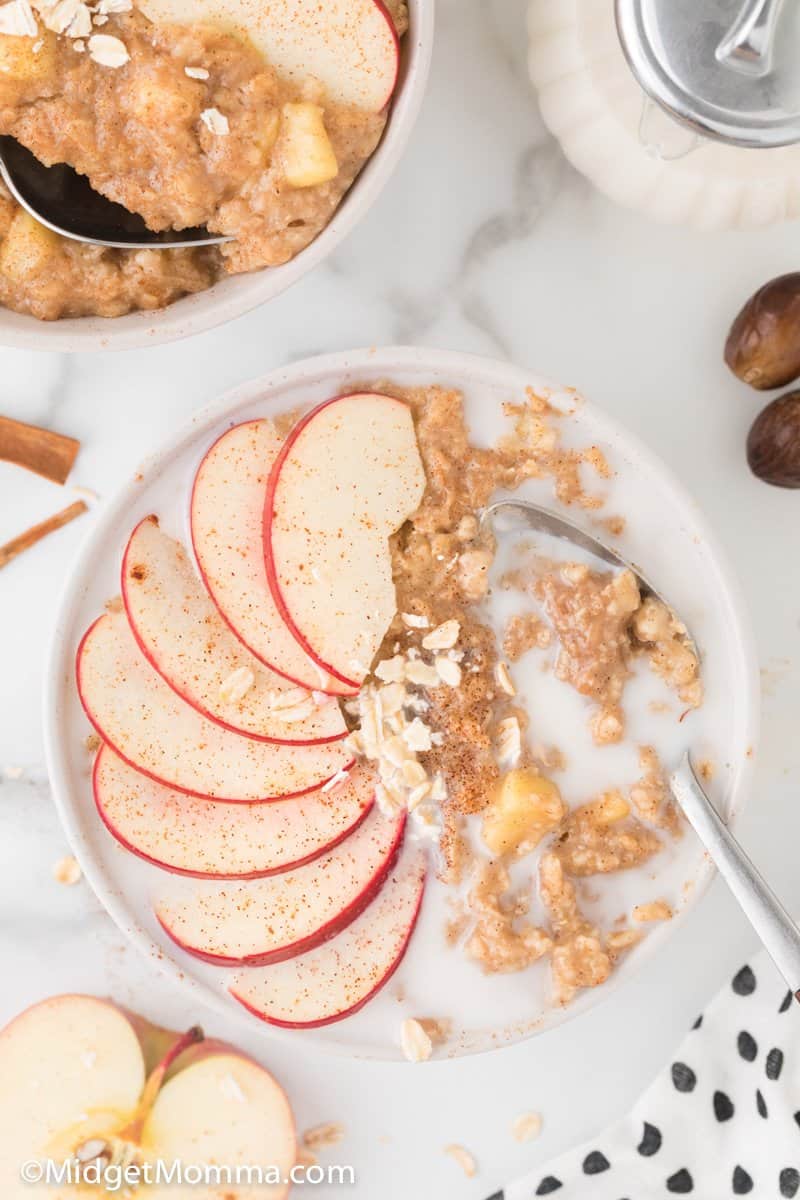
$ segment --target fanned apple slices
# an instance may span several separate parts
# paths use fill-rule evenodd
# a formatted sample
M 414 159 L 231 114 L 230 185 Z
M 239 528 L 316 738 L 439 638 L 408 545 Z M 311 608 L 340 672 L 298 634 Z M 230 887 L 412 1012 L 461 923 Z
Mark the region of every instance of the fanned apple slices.
M 243 34 L 261 50 L 270 66 L 300 87 L 311 77 L 323 85 L 326 93 L 333 101 L 379 113 L 390 99 L 397 80 L 400 52 L 398 39 L 392 19 L 381 0 L 300 0 L 260 0 L 256 5 L 247 0 L 144 0 L 141 6 L 146 15 L 153 21 L 191 24 L 200 20 L 214 22 Z
M 104 741 L 131 766 L 167 786 L 197 796 L 242 803 L 304 794 L 316 789 L 350 766 L 351 758 L 341 742 L 307 746 L 284 746 L 257 741 L 231 732 L 204 717 L 182 700 L 145 659 L 130 629 L 124 612 L 107 612 L 91 626 L 79 647 L 77 665 L 78 689 L 87 714 Z
M 156 917 L 166 932 L 181 948 L 204 960 L 223 965 L 262 965 L 279 962 L 310 950 L 339 933 L 362 912 L 378 892 L 396 858 L 403 840 L 405 813 L 388 820 L 376 807 L 366 821 L 340 846 L 310 864 L 280 876 L 233 885 L 229 883 L 207 883 L 190 894 L 160 901 L 155 906 Z
M 286 626 L 274 602 L 267 579 L 263 549 L 263 515 L 268 476 L 283 441 L 271 421 L 259 420 L 241 424 L 228 430 L 209 449 L 196 473 L 191 500 L 191 531 L 194 553 L 206 587 L 226 623 L 258 660 L 297 685 L 334 694 L 352 694 L 355 689 L 332 679 L 313 662 Z
M 122 594 L 130 626 L 144 655 L 175 692 L 205 716 L 234 731 L 262 740 L 279 743 L 317 744 L 342 739 L 348 730 L 334 698 L 321 704 L 258 661 L 233 634 L 205 590 L 181 544 L 162 531 L 155 516 L 149 516 L 136 527 L 128 543 L 122 563 Z
M 358 1011 L 384 986 L 401 962 L 414 929 L 422 899 L 425 879 L 425 859 L 421 851 L 411 851 L 403 855 L 376 898 L 355 921 L 335 937 L 307 953 L 267 967 L 248 968 L 239 973 L 230 988 L 231 994 L 248 1010 L 268 1023 L 289 1028 L 309 1028 L 330 1024 Z
M 327 792 L 317 791 L 306 797 L 259 804 L 212 803 L 164 787 L 126 764 L 107 746 L 102 746 L 95 761 L 93 777 L 94 799 L 101 818 L 115 839 L 133 853 L 168 872 L 201 878 L 228 879 L 256 879 L 298 868 L 331 851 L 356 830 L 373 806 L 376 779 L 371 769 L 357 764 L 345 781 Z
M 426 482 L 409 405 L 384 394 L 362 393 L 332 398 L 302 417 L 284 440 L 270 420 L 249 421 L 231 428 L 209 448 L 196 474 L 191 499 L 191 534 L 200 577 L 184 547 L 162 530 L 155 515 L 139 521 L 128 542 L 122 565 L 123 605 L 112 605 L 86 632 L 77 653 L 77 686 L 86 714 L 103 741 L 92 774 L 98 816 L 118 843 L 162 872 L 195 877 L 201 882 L 158 891 L 153 914 L 177 947 L 211 964 L 238 969 L 231 996 L 266 1022 L 288 1027 L 313 1027 L 339 1021 L 364 1006 L 399 966 L 414 929 L 425 885 L 425 853 L 403 845 L 407 814 L 386 817 L 374 803 L 379 777 L 372 765 L 354 764 L 346 744 L 347 726 L 337 698 L 356 694 L 397 611 L 389 539 L 420 505 Z
M 396 609 L 389 538 L 419 507 L 426 483 L 410 408 L 405 402 L 373 392 L 337 397 L 317 407 L 295 424 L 277 455 L 270 474 L 264 513 L 264 547 L 267 577 L 278 612 L 303 649 L 325 671 L 355 689 L 368 673 Z

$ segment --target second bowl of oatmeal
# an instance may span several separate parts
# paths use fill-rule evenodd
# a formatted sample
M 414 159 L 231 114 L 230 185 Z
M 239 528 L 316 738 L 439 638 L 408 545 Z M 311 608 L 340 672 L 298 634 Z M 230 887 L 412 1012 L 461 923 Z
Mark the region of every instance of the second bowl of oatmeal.
M 694 906 L 713 870 L 667 796 L 663 774 L 690 745 L 716 804 L 733 820 L 747 797 L 757 720 L 757 673 L 749 628 L 736 583 L 700 512 L 654 456 L 586 399 L 505 364 L 432 350 L 396 348 L 308 359 L 243 386 L 203 413 L 140 472 L 105 513 L 67 587 L 52 644 L 45 722 L 50 773 L 61 816 L 90 882 L 128 937 L 206 1001 L 274 1033 L 344 1053 L 382 1058 L 457 1055 L 510 1044 L 587 1010 L 639 968 Z M 488 499 L 512 494 L 564 511 L 637 563 L 674 610 L 640 596 L 634 580 L 538 536 L 488 540 L 476 519 Z M 207 626 L 198 661 L 185 659 L 197 621 Z M 293 905 L 297 887 L 314 903 Z
M 213 23 L 174 26 L 144 15 L 174 9 L 174 0 L 142 0 L 142 11 L 129 0 L 106 0 L 95 10 L 76 0 L 72 24 L 60 31 L 63 14 L 44 2 L 13 1 L 20 11 L 8 34 L 9 15 L 0 34 L 0 130 L 18 138 L 44 162 L 68 161 L 108 197 L 141 214 L 151 229 L 180 228 L 203 224 L 237 239 L 223 246 L 189 250 L 108 250 L 62 239 L 26 216 L 0 182 L 0 345 L 60 351 L 125 349 L 171 341 L 223 324 L 274 298 L 321 262 L 358 223 L 391 177 L 417 118 L 426 85 L 433 46 L 433 0 L 362 0 L 360 7 L 374 7 L 388 43 L 397 47 L 397 73 L 388 103 L 345 87 L 344 96 L 302 67 L 289 74 L 276 70 L 250 41 Z M 265 0 L 274 10 L 283 11 L 282 0 Z

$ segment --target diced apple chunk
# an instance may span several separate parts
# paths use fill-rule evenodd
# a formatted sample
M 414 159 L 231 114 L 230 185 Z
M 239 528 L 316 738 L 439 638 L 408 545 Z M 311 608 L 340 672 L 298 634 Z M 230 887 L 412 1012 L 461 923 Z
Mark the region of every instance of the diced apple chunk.
M 506 774 L 496 796 L 485 813 L 482 825 L 483 840 L 492 853 L 498 856 L 514 853 L 527 853 L 558 825 L 565 815 L 566 809 L 558 788 L 551 780 L 529 769 L 515 769 Z
M 281 149 L 283 176 L 291 188 L 304 188 L 319 185 L 335 178 L 339 169 L 338 162 L 325 126 L 323 110 L 319 105 L 305 102 L 284 104 L 282 111 Z
M 24 210 L 18 210 L 0 247 L 0 272 L 8 278 L 17 281 L 22 281 L 31 274 L 38 272 L 58 251 L 60 239 L 56 233 L 38 222 Z

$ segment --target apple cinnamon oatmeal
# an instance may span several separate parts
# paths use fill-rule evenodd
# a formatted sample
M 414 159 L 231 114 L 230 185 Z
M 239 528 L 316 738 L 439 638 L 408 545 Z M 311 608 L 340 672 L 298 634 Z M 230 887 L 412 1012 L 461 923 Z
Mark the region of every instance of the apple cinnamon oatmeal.
M 518 697 L 509 667 L 531 648 L 557 648 L 554 675 L 593 703 L 592 727 L 596 743 L 619 742 L 624 737 L 623 696 L 636 656 L 643 655 L 686 703 L 699 704 L 702 697 L 698 663 L 678 618 L 641 594 L 632 573 L 594 571 L 585 565 L 525 558 L 501 583 L 519 589 L 533 607 L 511 618 L 500 646 L 485 607 L 497 548 L 492 533 L 478 522 L 481 510 L 498 490 L 514 489 L 528 479 L 550 479 L 560 501 L 596 511 L 603 501 L 583 481 L 608 479 L 611 470 L 597 446 L 583 452 L 563 448 L 558 414 L 547 399 L 529 392 L 524 403 L 506 407 L 514 429 L 489 449 L 471 445 L 459 392 L 439 387 L 404 390 L 380 383 L 378 391 L 403 399 L 412 407 L 427 486 L 420 508 L 392 539 L 392 562 L 398 613 L 384 641 L 367 685 L 347 707 L 352 720 L 351 749 L 377 764 L 380 773 L 379 802 L 388 813 L 407 807 L 417 832 L 435 839 L 441 854 L 440 877 L 452 890 L 448 940 L 488 973 L 521 972 L 538 960 L 549 960 L 556 1000 L 566 1004 L 579 989 L 604 983 L 618 958 L 643 935 L 639 927 L 603 929 L 584 912 L 584 883 L 647 865 L 681 829 L 655 747 L 639 747 L 640 776 L 623 789 L 598 787 L 594 797 L 565 797 L 551 774 L 565 762 L 561 748 L 537 746 L 529 734 L 537 715 Z
M 505 585 L 519 588 L 540 602 L 560 645 L 555 668 L 557 677 L 594 701 L 595 709 L 591 721 L 592 734 L 597 745 L 619 742 L 625 733 L 621 701 L 634 654 L 644 652 L 653 668 L 689 707 L 697 707 L 703 699 L 697 657 L 688 640 L 687 630 L 662 602 L 651 596 L 642 597 L 632 572 L 593 571 L 584 563 L 549 564 L 544 570 L 538 558 L 526 569 L 518 569 L 506 576 Z M 548 644 L 534 615 L 526 614 L 511 619 L 505 633 L 506 653 L 517 659 L 528 649 Z
M 180 230 L 200 226 L 233 239 L 219 246 L 163 251 L 112 250 L 67 242 L 22 213 L 6 194 L 0 205 L 0 300 L 8 307 L 43 319 L 94 314 L 111 317 L 136 309 L 160 308 L 182 295 L 207 288 L 222 276 L 285 263 L 307 246 L 326 225 L 381 138 L 388 114 L 333 102 L 314 78 L 298 84 L 281 77 L 251 43 L 212 24 L 172 25 L 151 22 L 127 0 L 101 0 L 92 8 L 77 0 L 13 0 L 0 10 L 0 133 L 15 137 L 46 165 L 65 162 L 87 177 L 95 190 L 143 217 L 150 230 Z M 398 34 L 406 29 L 407 14 L 402 0 L 388 4 Z M 7 32 L 18 8 L 22 26 Z

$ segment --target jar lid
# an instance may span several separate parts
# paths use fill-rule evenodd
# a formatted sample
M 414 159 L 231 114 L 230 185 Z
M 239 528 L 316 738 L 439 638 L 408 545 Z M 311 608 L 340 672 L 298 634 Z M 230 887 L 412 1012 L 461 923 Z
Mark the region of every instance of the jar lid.
M 633 72 L 645 92 L 675 118 L 707 136 L 731 144 L 753 148 L 769 148 L 800 142 L 800 4 L 773 0 L 616 0 L 617 25 L 623 50 Z

